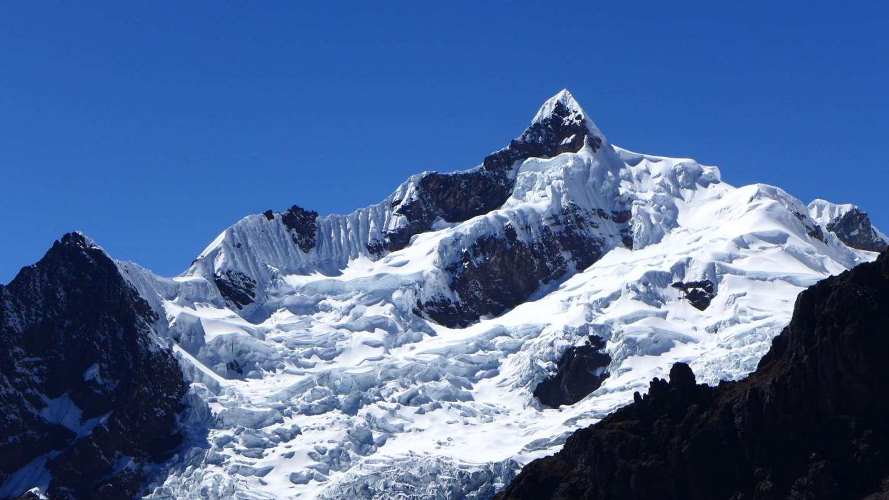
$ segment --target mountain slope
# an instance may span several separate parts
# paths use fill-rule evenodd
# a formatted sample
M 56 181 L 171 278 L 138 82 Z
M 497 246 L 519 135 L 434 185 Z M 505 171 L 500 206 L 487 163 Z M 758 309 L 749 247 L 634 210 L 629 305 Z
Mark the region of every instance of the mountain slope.
M 888 495 L 889 459 L 883 452 L 889 444 L 889 403 L 884 396 L 889 388 L 889 372 L 884 365 L 889 353 L 889 251 L 878 260 L 822 281 L 799 295 L 791 322 L 776 339 L 754 373 L 739 382 L 725 382 L 716 387 L 695 384 L 695 376 L 686 364 L 675 364 L 668 381 L 653 379 L 646 395 L 595 425 L 574 434 L 558 454 L 530 463 L 498 498 L 683 499 L 755 499 L 804 498 L 810 499 L 883 498 Z
M 130 498 L 141 490 L 145 465 L 168 458 L 171 450 L 180 443 L 177 419 L 186 386 L 173 355 L 159 344 L 148 326 L 157 317 L 120 275 L 115 264 L 104 252 L 80 234 L 70 233 L 57 242 L 37 264 L 24 268 L 8 286 L 0 286 L 0 478 L 0 497 L 13 496 L 37 486 L 54 498 Z

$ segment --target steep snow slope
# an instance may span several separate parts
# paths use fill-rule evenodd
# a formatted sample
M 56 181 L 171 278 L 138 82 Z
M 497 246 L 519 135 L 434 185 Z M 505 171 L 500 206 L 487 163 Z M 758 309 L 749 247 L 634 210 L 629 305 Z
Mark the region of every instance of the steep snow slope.
M 524 134 L 471 170 L 452 174 L 424 173 L 411 178 L 380 204 L 343 216 L 321 216 L 297 206 L 285 212 L 248 216 L 221 234 L 182 276 L 167 280 L 127 262 L 118 265 L 161 316 L 157 330 L 178 341 L 178 357 L 193 382 L 191 392 L 209 405 L 212 417 L 195 411 L 190 426 L 210 426 L 207 444 L 182 449 L 151 494 L 157 498 L 204 496 L 208 498 L 369 497 L 382 491 L 420 497 L 451 494 L 485 498 L 508 482 L 522 464 L 558 449 L 566 435 L 621 406 L 677 361 L 688 362 L 703 382 L 738 378 L 753 370 L 772 339 L 788 321 L 796 294 L 814 282 L 876 256 L 848 246 L 802 203 L 781 189 L 760 184 L 738 188 L 722 183 L 718 169 L 692 161 L 638 154 L 611 145 L 566 90 L 546 101 Z M 553 374 L 561 355 L 593 335 L 604 341 L 608 376 L 596 391 L 572 405 L 546 409 L 532 395 L 536 385 Z M 687 292 L 693 287 L 712 291 L 702 303 Z

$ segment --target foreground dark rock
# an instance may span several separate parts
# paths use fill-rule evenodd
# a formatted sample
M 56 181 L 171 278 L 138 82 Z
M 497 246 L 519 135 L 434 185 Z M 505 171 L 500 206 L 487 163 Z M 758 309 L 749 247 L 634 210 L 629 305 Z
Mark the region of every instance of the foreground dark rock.
M 547 498 L 732 500 L 889 498 L 889 363 L 889 252 L 883 253 L 877 261 L 827 279 L 799 294 L 791 323 L 777 338 L 755 372 L 742 381 L 711 387 L 696 384 L 689 366 L 677 363 L 670 372 L 670 381 L 653 379 L 648 394 L 592 426 L 574 433 L 557 455 L 534 461 L 498 496 L 502 499 L 543 499 Z
M 144 465 L 164 458 L 181 441 L 177 429 L 177 416 L 186 387 L 173 354 L 158 344 L 149 328 L 156 315 L 120 275 L 114 261 L 80 234 L 71 233 L 58 240 L 38 264 L 24 268 L 8 286 L 0 286 L 0 488 L 0 496 L 15 496 L 34 486 L 48 487 L 49 498 L 132 498 L 140 492 L 145 478 Z M 31 473 L 29 481 L 22 481 L 18 471 L 27 465 Z

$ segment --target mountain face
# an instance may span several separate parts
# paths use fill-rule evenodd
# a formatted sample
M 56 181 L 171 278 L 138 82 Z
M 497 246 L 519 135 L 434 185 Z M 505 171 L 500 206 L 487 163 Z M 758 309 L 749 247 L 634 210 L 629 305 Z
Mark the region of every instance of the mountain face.
M 865 251 L 882 252 L 889 246 L 889 239 L 873 226 L 868 215 L 855 205 L 847 204 L 838 205 L 819 199 L 809 203 L 809 212 L 812 218 L 822 224 L 826 230 L 834 234 L 844 243 L 850 247 Z
M 23 269 L 11 283 L 0 290 L 0 497 L 12 496 L 37 486 L 54 498 L 131 498 L 141 490 L 145 465 L 168 458 L 172 449 L 180 443 L 177 418 L 187 386 L 172 353 L 158 343 L 149 326 L 158 317 L 121 276 L 114 262 L 82 235 L 72 232 L 56 242 L 41 261 Z
M 716 387 L 696 384 L 694 375 L 687 364 L 677 363 L 671 369 L 668 381 L 654 378 L 645 397 L 635 393 L 634 402 L 588 428 L 575 432 L 558 454 L 529 463 L 498 499 L 586 498 L 591 499 L 852 499 L 889 497 L 889 459 L 884 452 L 889 444 L 889 399 L 889 372 L 885 361 L 889 355 L 889 251 L 872 263 L 861 264 L 852 270 L 825 280 L 799 294 L 791 322 L 776 339 L 753 373 L 739 382 L 722 382 Z
M 539 161 L 585 149 L 589 168 L 596 172 L 596 184 L 585 187 L 603 199 L 576 198 L 569 195 L 550 201 L 528 221 L 528 210 L 503 210 L 500 218 L 487 218 L 483 224 L 466 224 L 471 230 L 460 236 L 459 250 L 440 256 L 436 265 L 443 275 L 423 289 L 414 306 L 416 314 L 448 327 L 465 327 L 485 316 L 497 316 L 524 301 L 543 285 L 554 284 L 575 271 L 586 268 L 614 246 L 632 247 L 629 209 L 612 180 L 622 163 L 606 140 L 569 93 L 564 90 L 546 102 L 525 131 L 504 148 L 486 157 L 477 168 L 453 173 L 426 172 L 413 177 L 381 204 L 343 216 L 318 217 L 318 213 L 296 206 L 282 213 L 269 212 L 243 220 L 225 233 L 199 257 L 191 271 L 214 281 L 228 305 L 255 319 L 271 312 L 264 290 L 274 281 L 291 272 L 337 274 L 352 260 L 363 257 L 375 260 L 409 246 L 412 238 L 441 227 L 462 223 L 505 207 L 517 195 L 516 182 L 524 180 L 517 167 L 528 160 Z M 257 256 L 259 245 L 269 250 Z
M 131 351 L 134 367 L 177 360 L 178 370 L 160 369 L 146 382 L 141 369 L 109 372 L 98 363 L 102 380 L 124 380 L 124 372 L 158 392 L 134 402 L 108 388 L 102 399 L 112 405 L 93 408 L 83 389 L 71 385 L 34 388 L 48 400 L 66 393 L 84 416 L 146 411 L 158 405 L 158 424 L 176 413 L 176 423 L 151 436 L 195 435 L 177 446 L 175 437 L 151 450 L 177 450 L 158 467 L 145 465 L 134 483 L 146 486 L 149 498 L 372 498 L 381 494 L 428 497 L 490 498 L 509 483 L 523 465 L 559 450 L 569 435 L 625 405 L 677 362 L 688 363 L 699 381 L 713 385 L 750 374 L 790 317 L 797 294 L 814 283 L 876 257 L 873 242 L 886 239 L 864 218 L 842 206 L 819 201 L 807 206 L 780 188 L 764 185 L 733 187 L 722 181 L 719 169 L 688 159 L 637 154 L 612 144 L 569 92 L 563 90 L 544 103 L 524 132 L 471 169 L 448 173 L 426 172 L 410 177 L 379 203 L 344 215 L 323 215 L 301 206 L 247 216 L 219 234 L 180 277 L 161 277 L 133 263 L 112 260 L 86 242 L 82 250 L 104 271 L 84 273 L 114 283 L 120 300 L 63 307 L 47 297 L 81 292 L 88 278 L 34 279 L 46 296 L 21 299 L 18 305 L 36 315 L 55 310 L 52 339 L 89 338 L 85 330 L 68 330 L 71 319 L 94 315 L 103 327 L 88 329 L 97 339 L 116 334 L 107 325 L 127 325 L 140 346 L 108 344 L 82 356 L 75 350 L 58 350 L 56 365 L 72 366 L 63 380 L 76 386 L 97 358 L 117 359 L 115 351 Z M 29 462 L 69 446 L 56 426 L 40 423 L 41 405 L 6 399 L 20 432 L 34 431 L 28 453 L 4 465 L 3 491 L 13 493 L 74 481 Z M 133 462 L 147 464 L 163 455 L 114 439 L 102 448 L 103 457 L 140 457 Z M 21 333 L 4 334 L 4 342 L 22 345 Z

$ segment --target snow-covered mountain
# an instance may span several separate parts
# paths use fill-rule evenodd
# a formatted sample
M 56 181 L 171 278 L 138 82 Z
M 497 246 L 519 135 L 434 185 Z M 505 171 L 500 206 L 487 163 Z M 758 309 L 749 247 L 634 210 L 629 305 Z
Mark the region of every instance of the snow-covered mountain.
M 411 177 L 380 203 L 345 215 L 321 215 L 302 207 L 248 216 L 222 232 L 180 277 L 162 278 L 133 263 L 117 262 L 119 271 L 158 315 L 152 329 L 161 343 L 170 341 L 191 388 L 189 417 L 182 419 L 190 439 L 157 475 L 148 492 L 152 498 L 364 498 L 384 493 L 412 498 L 449 497 L 487 498 L 508 482 L 525 462 L 557 451 L 567 435 L 623 405 L 675 362 L 687 362 L 702 382 L 737 379 L 749 373 L 790 318 L 796 294 L 816 281 L 874 258 L 888 240 L 859 208 L 817 200 L 807 206 L 780 188 L 760 184 L 735 188 L 721 181 L 719 169 L 688 159 L 641 155 L 611 144 L 569 92 L 563 90 L 545 102 L 521 135 L 471 169 L 452 173 L 425 172 Z

